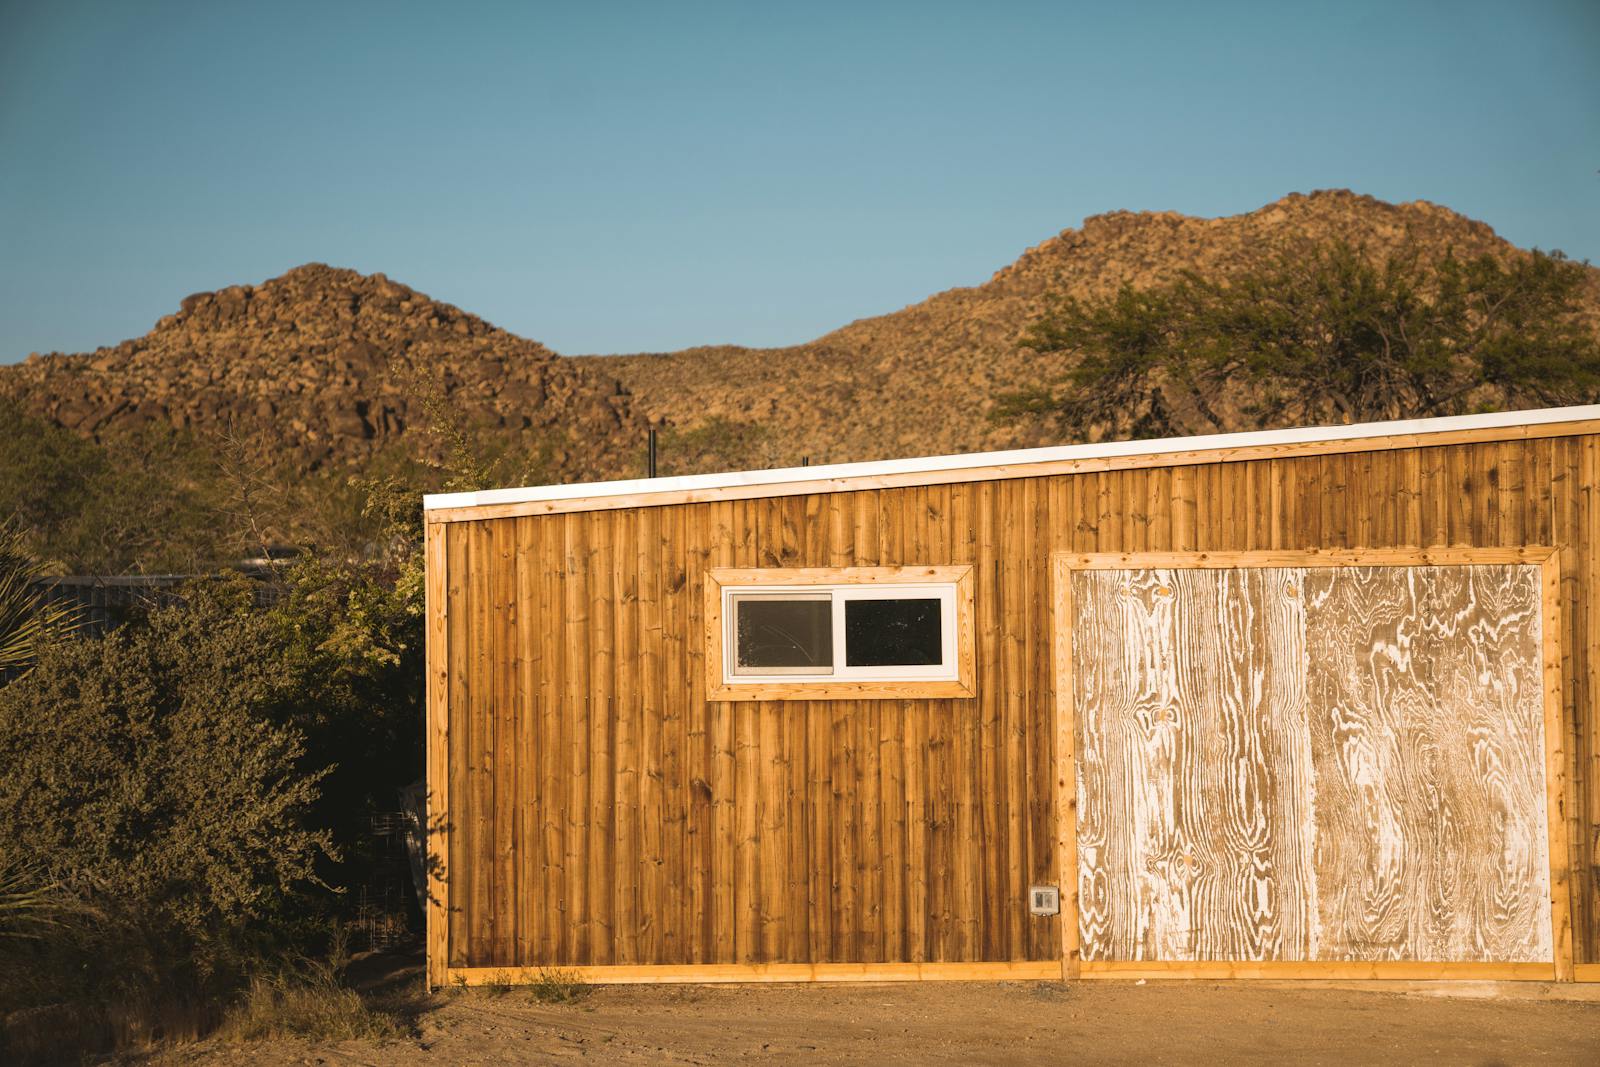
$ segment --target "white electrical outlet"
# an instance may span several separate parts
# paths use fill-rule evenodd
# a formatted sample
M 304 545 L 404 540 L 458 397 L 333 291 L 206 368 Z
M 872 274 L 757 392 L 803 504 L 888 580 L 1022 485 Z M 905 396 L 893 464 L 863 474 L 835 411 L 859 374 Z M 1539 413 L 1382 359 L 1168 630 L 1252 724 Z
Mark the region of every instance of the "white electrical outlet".
M 1054 886 L 1033 886 L 1030 890 L 1030 913 L 1037 916 L 1053 916 L 1059 914 L 1060 906 L 1059 889 Z

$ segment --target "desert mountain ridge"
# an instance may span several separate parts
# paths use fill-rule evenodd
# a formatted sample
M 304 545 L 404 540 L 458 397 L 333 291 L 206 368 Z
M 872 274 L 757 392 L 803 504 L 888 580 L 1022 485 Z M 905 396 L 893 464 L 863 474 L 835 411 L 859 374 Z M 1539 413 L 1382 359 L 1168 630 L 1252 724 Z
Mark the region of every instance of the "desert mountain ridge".
M 1394 204 L 1342 190 L 1290 195 L 1250 213 L 1217 218 L 1125 210 L 1098 215 L 1035 246 L 980 285 L 947 290 L 901 310 L 854 322 L 805 344 L 772 349 L 708 346 L 661 354 L 566 357 L 384 277 L 310 263 L 263 283 L 194 294 L 143 337 L 81 355 L 50 354 L 0 369 L 0 391 L 30 413 L 97 440 L 153 423 L 196 432 L 248 433 L 300 469 L 361 464 L 385 449 L 436 450 L 438 436 L 421 433 L 429 394 L 440 408 L 508 443 L 553 449 L 552 475 L 568 480 L 638 475 L 647 426 L 666 429 L 662 472 L 872 459 L 1057 443 L 1047 425 L 998 424 L 988 416 L 997 394 L 1057 379 L 1067 365 L 1020 349 L 1019 338 L 1056 294 L 1090 297 L 1169 282 L 1186 270 L 1221 277 L 1285 251 L 1337 238 L 1382 252 L 1410 243 L 1433 255 L 1523 254 L 1488 226 L 1427 201 Z M 1600 313 L 1600 271 L 1589 301 Z
M 256 286 L 242 285 L 191 295 L 144 336 L 82 355 L 32 355 L 21 364 L 0 368 L 0 396 L 10 395 L 25 411 L 99 441 L 156 424 L 201 435 L 224 433 L 253 438 L 296 469 L 362 464 L 387 447 L 436 452 L 438 435 L 424 433 L 430 401 L 466 426 L 498 433 L 514 443 L 519 434 L 559 451 L 555 469 L 567 474 L 609 473 L 618 467 L 614 448 L 633 449 L 646 430 L 617 380 L 378 274 L 371 275 L 311 262 Z
M 1069 369 L 1061 357 L 1041 357 L 1018 347 L 1021 335 L 1059 293 L 1087 299 L 1112 294 L 1125 284 L 1141 289 L 1173 281 L 1186 269 L 1213 278 L 1250 268 L 1279 253 L 1338 238 L 1383 253 L 1412 242 L 1429 255 L 1523 254 L 1486 225 L 1427 201 L 1395 204 L 1343 190 L 1289 195 L 1250 213 L 1202 219 L 1173 212 L 1118 211 L 1097 215 L 1029 249 L 980 285 L 947 290 L 893 313 L 856 321 L 804 345 L 776 349 L 707 347 L 666 354 L 594 357 L 623 382 L 649 417 L 681 426 L 718 418 L 732 425 L 764 426 L 781 441 L 782 457 L 827 462 L 950 453 L 1062 443 L 1045 424 L 998 425 L 988 416 L 998 394 L 1056 380 Z M 1588 303 L 1600 313 L 1600 271 L 1594 271 Z

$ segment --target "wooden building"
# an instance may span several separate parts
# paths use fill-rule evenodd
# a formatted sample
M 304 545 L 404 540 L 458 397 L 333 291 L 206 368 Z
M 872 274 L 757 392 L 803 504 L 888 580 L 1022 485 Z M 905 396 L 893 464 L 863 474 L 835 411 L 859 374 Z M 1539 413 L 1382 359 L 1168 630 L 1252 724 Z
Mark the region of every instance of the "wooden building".
M 436 496 L 427 498 L 429 982 L 511 980 L 551 967 L 578 969 L 590 981 L 719 981 L 1142 976 L 1600 980 L 1600 903 L 1595 883 L 1600 802 L 1600 406 L 1431 420 Z

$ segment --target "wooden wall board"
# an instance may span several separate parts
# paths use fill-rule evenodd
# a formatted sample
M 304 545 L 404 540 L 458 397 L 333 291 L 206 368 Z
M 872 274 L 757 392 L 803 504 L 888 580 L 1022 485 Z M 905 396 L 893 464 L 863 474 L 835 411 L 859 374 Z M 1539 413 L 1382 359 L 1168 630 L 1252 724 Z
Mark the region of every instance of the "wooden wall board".
M 448 601 L 445 527 L 429 525 L 425 534 L 425 639 L 426 643 L 425 700 L 425 723 L 426 799 L 423 828 L 428 846 L 425 856 L 427 887 L 425 913 L 426 983 L 430 989 L 444 985 L 448 963 L 447 863 L 449 854 L 449 812 L 447 796 L 449 777 L 448 736 L 449 724 L 447 632 L 446 614 Z
M 1553 682 L 1559 692 L 1549 803 L 1566 830 L 1551 829 L 1552 868 L 1567 848 L 1565 884 L 1551 880 L 1552 914 L 1568 901 L 1575 959 L 1598 962 L 1592 872 L 1600 796 L 1592 781 L 1600 746 L 1600 680 L 1591 651 L 1600 616 L 1600 504 L 1592 500 L 1600 458 L 1593 436 L 1427 445 L 1359 454 L 1300 454 L 932 485 L 865 487 L 772 500 L 723 498 L 658 507 L 429 523 L 428 765 L 432 854 L 441 860 L 429 917 L 430 981 L 446 967 L 502 966 L 484 912 L 513 899 L 510 950 L 514 965 L 713 965 L 781 963 L 956 962 L 1068 961 L 1061 922 L 1025 915 L 1027 886 L 1057 878 L 1066 844 L 1057 817 L 1059 709 L 1049 592 L 1051 556 L 1205 551 L 1212 560 L 1251 550 L 1314 551 L 1334 564 L 1356 549 L 1416 553 L 1447 563 L 1461 550 L 1493 550 L 1504 563 L 1529 559 L 1524 541 L 1557 544 Z M 977 695 L 967 699 L 752 701 L 747 708 L 707 697 L 703 640 L 705 573 L 713 567 L 972 566 Z M 508 690 L 515 709 L 512 758 L 488 752 Z M 475 529 L 499 524 L 511 532 L 508 564 Z M 488 674 L 511 663 L 518 683 L 498 690 Z M 516 618 L 491 606 L 506 589 L 516 589 Z M 616 872 L 636 850 L 636 879 Z M 480 572 L 503 565 L 517 573 L 489 580 Z M 514 862 L 495 864 L 508 840 Z
M 1560 629 L 1562 614 L 1561 596 L 1561 558 L 1566 554 L 1554 550 L 1539 565 L 1542 612 L 1542 689 L 1547 825 L 1547 845 L 1551 875 L 1548 887 L 1557 981 L 1571 981 L 1576 957 L 1572 916 L 1572 886 L 1570 877 L 1575 853 L 1582 854 L 1572 840 L 1577 799 L 1569 773 L 1569 740 L 1564 713 L 1563 656 Z
M 1070 568 L 1066 553 L 1056 553 L 1051 562 L 1055 610 L 1052 625 L 1055 686 L 1054 779 L 1057 860 L 1056 881 L 1060 894 L 1061 918 L 1058 925 L 1062 979 L 1074 979 L 1081 975 L 1080 915 L 1081 911 L 1078 848 L 1079 807 L 1078 803 L 1075 722 L 1072 699 L 1075 684 L 1072 629 L 1062 621 L 1075 617 Z
M 1058 715 L 1076 722 L 1057 731 L 1062 771 L 1081 750 L 1073 791 L 1080 811 L 1061 853 L 1077 852 L 1079 870 L 1061 869 L 1082 943 L 1085 966 L 1151 960 L 1180 969 L 1201 960 L 1220 964 L 1408 958 L 1445 962 L 1516 963 L 1553 958 L 1552 975 L 1571 976 L 1558 812 L 1546 816 L 1546 782 L 1561 766 L 1558 581 L 1558 555 L 1551 549 L 1468 551 L 1057 554 L 1057 668 L 1070 689 L 1058 698 Z M 1323 707 L 1335 711 L 1337 729 L 1308 728 Z M 1072 938 L 1063 933 L 1064 968 L 1071 969 Z M 1443 802 L 1450 817 L 1417 818 Z M 1431 851 L 1417 843 L 1441 836 L 1455 836 Z
M 470 739 L 487 709 L 480 708 L 470 669 L 472 648 L 468 633 L 469 603 L 475 610 L 465 578 L 468 572 L 466 527 L 445 530 L 446 559 L 443 574 L 448 598 L 442 615 L 449 660 L 446 697 L 447 719 L 440 736 L 447 750 L 448 772 L 440 787 L 429 792 L 441 796 L 444 817 L 432 828 L 445 874 L 444 905 L 448 959 L 451 965 L 465 965 L 471 958 L 467 919 L 471 906 L 472 862 L 477 850 L 471 847 L 471 832 L 477 816 L 469 800 L 470 768 L 467 756 Z M 474 714 L 458 714 L 459 710 L 471 707 Z

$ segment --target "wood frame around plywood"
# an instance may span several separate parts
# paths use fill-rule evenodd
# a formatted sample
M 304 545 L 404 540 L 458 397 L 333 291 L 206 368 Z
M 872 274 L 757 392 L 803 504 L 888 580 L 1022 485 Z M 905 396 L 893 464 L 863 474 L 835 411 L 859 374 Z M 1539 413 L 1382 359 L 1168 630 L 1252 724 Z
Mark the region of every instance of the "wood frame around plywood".
M 971 565 L 951 566 L 921 566 L 818 568 L 714 568 L 706 571 L 704 625 L 706 692 L 709 701 L 969 698 L 976 694 L 974 583 Z M 764 681 L 757 683 L 728 683 L 724 677 L 726 629 L 723 611 L 724 590 L 733 587 L 870 585 L 954 584 L 955 592 L 956 636 L 956 678 L 952 680 L 902 679 L 875 681 L 824 680 Z
M 1056 690 L 1055 762 L 1058 876 L 1062 888 L 1060 968 L 1063 978 L 1314 979 L 1445 979 L 1574 981 L 1570 877 L 1560 644 L 1560 550 L 1543 546 L 1478 548 L 1458 547 L 1222 552 L 1053 553 L 1051 560 Z M 1079 570 L 1221 569 L 1387 566 L 1452 566 L 1523 564 L 1540 566 L 1543 712 L 1547 830 L 1553 961 L 1503 963 L 1370 961 L 1082 961 L 1079 939 L 1075 728 L 1071 574 Z

